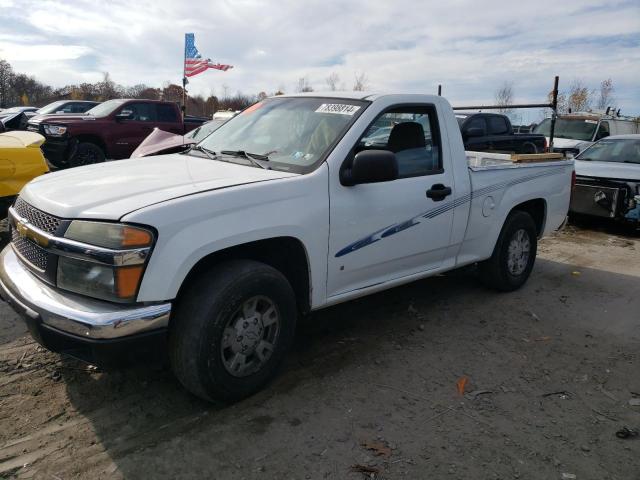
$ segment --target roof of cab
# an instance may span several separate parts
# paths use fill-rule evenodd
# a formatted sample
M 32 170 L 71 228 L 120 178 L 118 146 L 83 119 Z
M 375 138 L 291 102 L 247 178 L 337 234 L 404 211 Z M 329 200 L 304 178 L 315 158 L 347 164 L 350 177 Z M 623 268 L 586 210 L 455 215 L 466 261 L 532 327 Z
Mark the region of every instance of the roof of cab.
M 309 92 L 281 95 L 284 97 L 334 98 L 339 99 L 373 101 L 382 97 L 389 96 L 418 97 L 432 97 L 443 98 L 436 95 L 419 93 L 380 92 L 366 91 L 317 91 Z

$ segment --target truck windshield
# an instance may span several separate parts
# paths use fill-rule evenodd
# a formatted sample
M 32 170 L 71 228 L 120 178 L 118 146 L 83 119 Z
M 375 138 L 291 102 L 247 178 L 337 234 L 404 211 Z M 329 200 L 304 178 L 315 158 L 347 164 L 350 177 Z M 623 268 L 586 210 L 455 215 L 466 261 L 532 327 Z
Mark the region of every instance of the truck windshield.
M 562 138 L 579 140 L 584 141 L 592 141 L 598 122 L 595 120 L 575 118 L 575 119 L 558 117 L 556 120 L 554 135 L 555 138 Z M 551 119 L 548 118 L 544 120 L 535 128 L 533 133 L 542 134 L 549 138 L 550 134 L 551 124 Z
M 200 145 L 208 150 L 219 154 L 224 151 L 247 152 L 254 155 L 268 158 L 268 166 L 275 169 L 306 173 L 314 169 L 317 164 L 322 161 L 366 107 L 367 102 L 349 99 L 301 97 L 281 97 L 267 99 L 251 106 L 224 124 L 204 139 Z M 246 163 L 242 156 L 238 156 L 231 161 Z
M 636 139 L 609 139 L 601 140 L 582 152 L 576 159 L 588 161 L 609 162 L 631 163 L 640 164 L 640 140 Z
M 51 103 L 37 110 L 36 113 L 41 114 L 46 114 L 55 113 L 58 109 L 60 107 L 66 103 L 68 102 L 66 101 L 58 101 Z
M 107 116 L 128 100 L 122 99 L 117 100 L 112 100 L 106 101 L 94 107 L 86 112 L 88 115 L 92 115 L 98 117 L 102 117 Z

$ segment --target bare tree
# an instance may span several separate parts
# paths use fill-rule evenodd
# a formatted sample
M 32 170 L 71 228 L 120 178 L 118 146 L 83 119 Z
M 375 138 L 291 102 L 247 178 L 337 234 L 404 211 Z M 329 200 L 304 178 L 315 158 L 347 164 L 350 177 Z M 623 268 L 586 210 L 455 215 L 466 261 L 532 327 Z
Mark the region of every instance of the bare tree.
M 557 113 L 562 114 L 567 113 L 568 109 L 567 100 L 567 95 L 562 92 L 558 92 L 557 101 Z M 553 90 L 548 95 L 548 102 L 550 105 L 553 101 Z M 549 109 L 544 109 L 544 116 L 550 116 L 552 111 Z
M 608 107 L 613 106 L 614 101 L 613 94 L 614 89 L 612 79 L 611 78 L 601 81 L 600 88 L 599 97 L 597 103 L 597 109 L 605 109 Z
M 262 91 L 258 93 L 257 97 L 257 101 L 261 101 L 268 97 L 267 93 L 263 91 Z
M 368 79 L 366 73 L 364 72 L 357 72 L 355 75 L 353 90 L 356 91 L 364 91 L 369 87 L 368 83 Z
M 312 92 L 314 91 L 308 80 L 307 76 L 299 78 L 296 87 L 296 92 L 302 93 L 303 92 Z
M 126 87 L 123 92 L 126 97 L 133 98 L 144 98 L 140 96 L 143 92 L 147 91 L 149 87 L 147 85 L 143 84 L 137 84 L 135 85 L 130 87 Z
M 505 114 L 509 113 L 513 110 L 507 106 L 511 105 L 513 102 L 513 82 L 505 81 L 501 87 L 496 90 L 495 95 L 495 99 L 496 105 L 502 107 L 497 111 Z
M 582 80 L 577 79 L 573 81 L 570 87 L 567 98 L 567 109 L 572 112 L 583 111 L 587 110 L 590 106 L 592 93 L 584 83 Z
M 14 75 L 12 67 L 8 62 L 4 60 L 0 60 L 0 107 L 4 108 L 5 107 L 9 106 L 10 98 L 11 82 Z
M 336 72 L 332 72 L 325 80 L 326 83 L 330 91 L 335 91 L 339 89 L 338 85 L 340 80 L 339 76 Z

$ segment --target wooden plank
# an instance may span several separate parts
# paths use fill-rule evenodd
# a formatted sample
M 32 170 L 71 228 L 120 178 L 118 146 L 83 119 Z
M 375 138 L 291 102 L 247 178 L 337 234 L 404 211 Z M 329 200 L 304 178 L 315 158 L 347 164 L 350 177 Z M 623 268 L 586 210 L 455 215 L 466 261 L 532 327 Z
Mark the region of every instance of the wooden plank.
M 517 163 L 527 163 L 540 162 L 555 161 L 562 160 L 565 156 L 561 153 L 543 153 L 541 154 L 512 154 L 511 157 L 512 162 Z

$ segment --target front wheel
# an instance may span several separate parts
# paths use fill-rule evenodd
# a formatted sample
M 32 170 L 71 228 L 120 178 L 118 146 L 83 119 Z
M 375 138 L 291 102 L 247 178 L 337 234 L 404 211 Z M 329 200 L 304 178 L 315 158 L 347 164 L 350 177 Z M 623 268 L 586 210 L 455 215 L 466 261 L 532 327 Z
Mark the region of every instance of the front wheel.
M 483 283 L 491 288 L 502 291 L 513 291 L 521 287 L 527 280 L 534 265 L 537 251 L 537 229 L 534 221 L 528 213 L 521 211 L 513 211 L 507 218 L 499 236 L 492 255 L 489 259 L 480 263 L 479 268 L 480 277 Z
M 258 391 L 275 375 L 293 339 L 296 321 L 296 305 L 294 293 L 287 279 L 277 270 L 265 264 L 249 260 L 232 260 L 216 266 L 191 281 L 178 300 L 169 336 L 169 352 L 171 365 L 175 375 L 186 388 L 196 395 L 208 401 L 218 400 L 228 402 L 239 400 Z
M 69 160 L 69 166 L 74 167 L 87 165 L 104 162 L 105 160 L 105 153 L 98 145 L 87 142 L 82 142 L 77 145 L 75 152 Z

